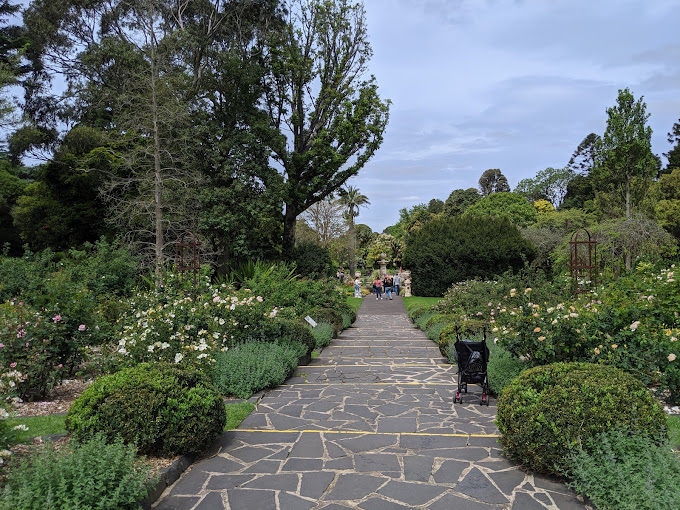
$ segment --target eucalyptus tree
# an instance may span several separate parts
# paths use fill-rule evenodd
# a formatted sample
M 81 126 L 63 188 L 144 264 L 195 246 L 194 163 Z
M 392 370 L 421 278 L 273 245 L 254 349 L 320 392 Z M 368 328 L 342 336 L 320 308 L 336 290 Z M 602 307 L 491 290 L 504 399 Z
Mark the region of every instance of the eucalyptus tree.
M 348 185 L 347 187 L 340 190 L 339 202 L 344 208 L 344 216 L 347 221 L 348 226 L 349 248 L 349 273 L 352 278 L 354 277 L 356 265 L 356 244 L 355 219 L 359 214 L 359 208 L 370 205 L 368 197 L 360 192 L 358 188 Z
M 284 214 L 283 253 L 289 257 L 294 246 L 296 220 L 299 214 L 338 189 L 362 168 L 381 145 L 389 114 L 389 102 L 380 99 L 375 78 L 367 74 L 372 51 L 369 43 L 363 5 L 347 0 L 293 0 L 288 5 L 288 17 L 285 29 L 272 34 L 268 41 L 266 58 L 268 70 L 264 103 L 272 126 L 278 135 L 271 147 L 273 157 L 279 164 L 285 177 L 284 188 L 285 210 Z
M 488 169 L 483 173 L 478 182 L 480 192 L 482 196 L 487 196 L 493 193 L 504 192 L 510 192 L 510 187 L 506 178 L 499 169 Z

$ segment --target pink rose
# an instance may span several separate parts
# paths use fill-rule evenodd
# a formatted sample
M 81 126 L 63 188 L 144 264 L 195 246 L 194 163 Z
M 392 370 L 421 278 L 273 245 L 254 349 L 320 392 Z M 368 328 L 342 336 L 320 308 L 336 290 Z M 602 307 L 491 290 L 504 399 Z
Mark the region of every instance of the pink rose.
M 54 316 L 52 320 L 56 323 L 60 321 L 61 321 L 62 317 L 58 314 Z
M 15 368 L 17 365 L 17 363 L 16 362 L 12 362 L 10 365 L 11 368 Z
M 86 326 L 84 324 L 80 324 L 82 325 L 79 325 L 78 330 L 80 331 L 84 331 L 86 330 Z

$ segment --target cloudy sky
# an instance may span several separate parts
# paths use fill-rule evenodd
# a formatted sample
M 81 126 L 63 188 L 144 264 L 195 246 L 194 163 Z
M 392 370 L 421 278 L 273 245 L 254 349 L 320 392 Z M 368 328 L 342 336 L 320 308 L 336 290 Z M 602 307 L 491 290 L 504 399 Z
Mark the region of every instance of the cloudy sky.
M 629 87 L 636 99 L 643 95 L 653 133 L 653 151 L 660 156 L 671 148 L 666 136 L 680 117 L 680 0 L 364 0 L 371 43 L 374 52 L 369 71 L 376 76 L 382 97 L 393 100 L 389 124 L 382 147 L 358 175 L 348 182 L 370 198 L 371 206 L 362 210 L 358 220 L 378 232 L 397 222 L 399 209 L 438 198 L 444 201 L 453 189 L 475 187 L 480 176 L 487 168 L 500 168 L 512 186 L 547 167 L 563 167 L 584 137 L 592 132 L 603 135 L 606 125 L 606 108 L 615 105 L 619 89 Z

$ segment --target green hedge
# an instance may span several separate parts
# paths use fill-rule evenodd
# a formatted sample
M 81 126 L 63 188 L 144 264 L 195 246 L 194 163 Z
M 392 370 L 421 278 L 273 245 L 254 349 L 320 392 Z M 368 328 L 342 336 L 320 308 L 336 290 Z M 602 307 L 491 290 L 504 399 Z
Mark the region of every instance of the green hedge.
M 66 430 L 77 440 L 84 440 L 98 433 L 111 440 L 119 436 L 127 443 L 135 443 L 141 453 L 163 456 L 203 452 L 223 430 L 226 419 L 223 399 L 204 374 L 194 370 L 181 369 L 173 365 L 160 363 L 152 365 L 145 363 L 96 380 L 76 401 L 69 410 L 66 421 Z
M 427 223 L 417 232 L 412 235 L 404 251 L 403 264 L 411 269 L 413 294 L 420 296 L 442 296 L 453 283 L 468 279 L 477 278 L 491 278 L 510 269 L 518 269 L 522 267 L 535 256 L 535 247 L 522 237 L 518 228 L 506 219 L 499 218 L 470 216 L 464 217 L 435 219 Z
M 581 445 L 585 445 L 598 434 L 617 428 L 646 435 L 653 438 L 664 437 L 667 433 L 666 418 L 662 407 L 643 384 L 632 376 L 615 367 L 585 363 L 556 363 L 526 370 L 511 382 L 499 398 L 497 408 L 497 425 L 502 435 L 500 441 L 509 455 L 533 470 L 539 472 L 563 474 L 568 470 L 568 456 Z

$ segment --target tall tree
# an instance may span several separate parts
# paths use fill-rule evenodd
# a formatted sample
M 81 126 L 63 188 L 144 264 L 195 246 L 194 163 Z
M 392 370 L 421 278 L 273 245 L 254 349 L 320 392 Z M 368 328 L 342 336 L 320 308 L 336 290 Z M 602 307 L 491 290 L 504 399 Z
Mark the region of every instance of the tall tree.
M 534 179 L 524 179 L 520 181 L 514 191 L 523 195 L 532 202 L 543 199 L 549 201 L 555 209 L 560 206 L 564 199 L 567 193 L 567 187 L 569 183 L 575 175 L 567 168 L 559 169 L 549 167 L 539 171 Z
M 623 203 L 626 219 L 632 218 L 634 206 L 641 201 L 657 171 L 657 162 L 651 150 L 651 141 L 652 129 L 645 124 L 650 115 L 646 113 L 646 105 L 641 97 L 636 101 L 632 93 L 627 88 L 619 91 L 616 106 L 607 109 L 608 120 L 604 135 L 596 147 L 597 163 L 592 171 L 596 192 L 609 193 Z M 625 267 L 629 270 L 632 265 L 632 253 L 626 252 Z
M 675 168 L 680 168 L 680 120 L 674 124 L 672 130 L 672 131 L 668 133 L 668 142 L 673 145 L 671 149 L 668 153 L 664 153 L 664 156 L 669 160 L 664 173 L 670 173 Z
M 356 246 L 355 219 L 359 214 L 360 207 L 371 205 L 368 197 L 360 192 L 358 188 L 349 185 L 345 188 L 341 189 L 339 199 L 339 203 L 345 208 L 344 216 L 348 223 L 349 251 L 349 273 L 352 278 L 354 277 L 356 265 Z
M 25 72 L 21 65 L 21 57 L 26 41 L 22 34 L 21 28 L 10 24 L 10 18 L 18 12 L 21 6 L 10 3 L 9 0 L 0 0 L 0 127 L 7 128 L 12 122 L 12 114 L 14 110 L 14 102 L 5 96 L 5 88 L 18 82 L 19 76 Z
M 276 143 L 272 144 L 272 156 L 281 166 L 285 175 L 285 201 L 283 249 L 285 255 L 289 257 L 294 246 L 296 218 L 300 213 L 338 189 L 362 168 L 381 145 L 389 113 L 389 101 L 380 100 L 374 76 L 365 77 L 372 52 L 368 39 L 363 5 L 346 0 L 293 0 L 290 5 L 290 15 L 286 29 L 279 35 L 270 37 L 267 54 L 269 73 L 266 79 L 265 105 L 272 125 L 279 135 Z
M 646 113 L 646 105 L 642 97 L 636 101 L 632 93 L 627 88 L 619 91 L 616 106 L 607 109 L 608 120 L 604 136 L 596 145 L 596 165 L 593 170 L 597 191 L 614 191 L 621 199 L 625 209 L 625 218 L 631 218 L 635 202 L 639 201 L 651 182 L 656 173 L 656 161 L 651 150 L 651 141 L 652 129 L 645 124 L 650 115 Z
M 588 174 L 596 164 L 596 147 L 600 140 L 600 136 L 594 133 L 589 133 L 582 141 L 572 155 L 568 163 L 566 168 L 575 173 Z
M 467 189 L 457 189 L 452 191 L 446 200 L 444 206 L 444 212 L 450 216 L 455 216 L 463 214 L 468 208 L 479 200 L 481 196 L 476 188 L 469 188 Z
M 488 169 L 483 173 L 478 182 L 481 195 L 486 196 L 493 193 L 504 192 L 510 192 L 510 187 L 506 177 L 501 173 L 500 169 Z
M 345 227 L 343 219 L 344 212 L 344 208 L 342 204 L 332 196 L 328 196 L 324 200 L 317 202 L 308 208 L 303 214 L 304 218 L 316 233 L 318 237 L 319 244 L 324 248 L 328 248 L 332 240 L 345 233 Z

